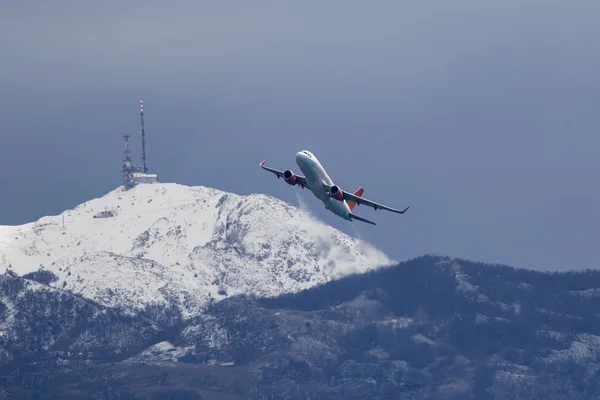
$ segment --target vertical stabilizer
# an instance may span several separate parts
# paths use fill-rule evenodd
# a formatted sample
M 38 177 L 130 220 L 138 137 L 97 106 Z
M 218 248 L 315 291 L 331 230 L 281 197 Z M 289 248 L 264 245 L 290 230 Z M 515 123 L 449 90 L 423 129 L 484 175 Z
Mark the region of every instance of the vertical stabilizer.
M 352 200 L 348 200 L 346 201 L 350 209 L 351 212 L 356 205 L 356 202 Z M 364 188 L 360 187 L 357 191 L 356 190 L 353 194 L 358 197 L 362 196 L 362 195 L 364 192 Z

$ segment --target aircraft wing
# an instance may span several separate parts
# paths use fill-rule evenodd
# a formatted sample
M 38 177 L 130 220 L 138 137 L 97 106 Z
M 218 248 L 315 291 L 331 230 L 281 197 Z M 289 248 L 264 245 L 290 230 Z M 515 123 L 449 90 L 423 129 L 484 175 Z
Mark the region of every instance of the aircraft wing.
M 278 179 L 284 176 L 285 171 L 281 171 L 276 169 L 265 166 L 266 159 L 260 163 L 261 168 L 272 173 L 276 175 Z M 296 185 L 302 186 L 303 187 L 307 186 L 306 179 L 304 176 L 296 175 Z
M 370 207 L 374 208 L 374 210 L 381 209 L 389 211 L 396 213 L 402 214 L 406 212 L 410 206 L 407 207 L 402 211 L 380 204 L 372 201 L 362 197 L 356 196 L 343 190 L 343 199 L 348 201 L 349 200 L 357 203 L 355 205 L 366 205 Z M 326 190 L 330 191 L 331 186 L 327 185 L 324 185 Z

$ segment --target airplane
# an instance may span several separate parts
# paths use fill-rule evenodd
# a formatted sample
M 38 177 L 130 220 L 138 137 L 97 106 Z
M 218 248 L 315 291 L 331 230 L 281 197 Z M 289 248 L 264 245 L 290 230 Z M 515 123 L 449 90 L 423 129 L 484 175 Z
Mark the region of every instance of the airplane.
M 380 209 L 402 214 L 406 212 L 410 206 L 401 211 L 382 205 L 361 197 L 364 191 L 362 187 L 357 190 L 352 194 L 344 191 L 334 184 L 332 180 L 318 160 L 310 151 L 303 150 L 296 153 L 296 163 L 305 176 L 297 175 L 290 170 L 282 171 L 265 166 L 266 159 L 259 164 L 262 168 L 276 175 L 278 179 L 283 177 L 285 182 L 293 186 L 299 186 L 303 189 L 306 187 L 320 200 L 324 203 L 325 208 L 344 219 L 349 221 L 356 220 L 375 225 L 375 223 L 357 215 L 352 212 L 355 206 L 363 204 L 373 208 L 375 210 Z

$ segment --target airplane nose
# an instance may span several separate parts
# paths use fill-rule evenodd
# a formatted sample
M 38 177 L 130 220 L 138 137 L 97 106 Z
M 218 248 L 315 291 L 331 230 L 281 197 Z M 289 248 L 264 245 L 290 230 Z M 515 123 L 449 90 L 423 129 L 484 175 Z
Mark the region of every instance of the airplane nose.
M 305 156 L 302 152 L 297 152 L 296 155 L 296 162 L 298 163 L 302 162 Z

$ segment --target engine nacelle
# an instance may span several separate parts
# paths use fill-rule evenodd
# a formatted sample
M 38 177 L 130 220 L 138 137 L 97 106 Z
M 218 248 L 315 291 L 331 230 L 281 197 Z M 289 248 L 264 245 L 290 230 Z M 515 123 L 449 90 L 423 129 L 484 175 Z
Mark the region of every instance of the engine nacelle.
M 295 185 L 297 181 L 297 178 L 295 174 L 290 170 L 286 170 L 283 175 L 285 182 L 291 185 Z
M 337 200 L 342 201 L 343 199 L 343 191 L 337 186 L 335 185 L 331 187 L 330 191 L 331 197 L 335 198 Z

